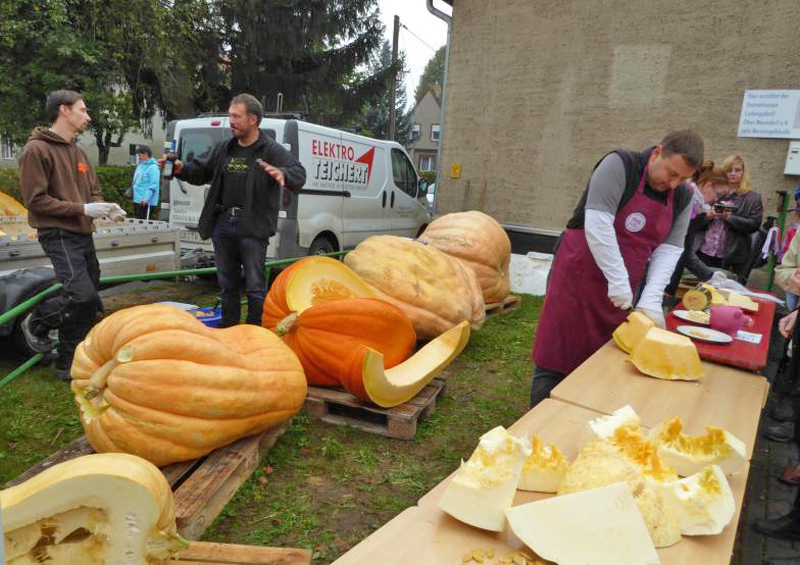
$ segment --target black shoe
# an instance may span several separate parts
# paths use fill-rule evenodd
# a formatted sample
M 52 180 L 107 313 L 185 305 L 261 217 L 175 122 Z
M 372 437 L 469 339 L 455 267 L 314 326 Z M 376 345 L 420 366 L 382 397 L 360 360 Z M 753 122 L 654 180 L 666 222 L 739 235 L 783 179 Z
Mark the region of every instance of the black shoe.
M 793 520 L 790 514 L 771 520 L 760 520 L 753 523 L 753 529 L 766 536 L 784 539 L 800 540 L 800 522 Z
M 780 422 L 793 422 L 797 420 L 797 412 L 794 403 L 787 400 L 786 400 L 775 403 L 770 411 L 770 416 L 774 419 Z
M 30 349 L 38 353 L 46 353 L 56 345 L 56 342 L 51 339 L 48 335 L 42 336 L 35 335 L 30 326 L 31 316 L 27 315 L 23 319 L 20 326 L 27 344 Z
M 767 439 L 777 442 L 788 442 L 793 440 L 795 436 L 794 425 L 792 422 L 785 422 L 774 425 L 766 426 L 762 435 Z
M 70 383 L 72 379 L 71 378 L 69 368 L 63 369 L 65 368 L 56 368 L 56 375 L 59 380 L 63 382 Z

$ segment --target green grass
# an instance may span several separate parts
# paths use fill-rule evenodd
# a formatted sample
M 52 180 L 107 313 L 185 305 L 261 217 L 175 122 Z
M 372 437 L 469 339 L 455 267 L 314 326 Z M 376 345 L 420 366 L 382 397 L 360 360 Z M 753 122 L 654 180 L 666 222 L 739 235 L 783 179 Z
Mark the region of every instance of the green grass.
M 524 296 L 520 309 L 488 320 L 483 330 L 473 333 L 466 349 L 448 369 L 447 393 L 437 401 L 435 414 L 420 421 L 414 441 L 403 441 L 370 434 L 345 426 L 334 426 L 311 420 L 301 411 L 202 538 L 212 541 L 263 545 L 303 547 L 313 550 L 315 564 L 331 562 L 403 510 L 416 504 L 417 500 L 456 468 L 461 460 L 469 457 L 481 434 L 497 425 L 509 426 L 527 411 L 531 372 L 530 348 L 542 299 Z M 0 391 L 0 482 L 9 480 L 83 433 L 67 387 L 53 378 L 52 370 L 39 368 L 22 375 Z M 5 374 L 14 366 L 11 362 L 0 361 L 0 373 Z

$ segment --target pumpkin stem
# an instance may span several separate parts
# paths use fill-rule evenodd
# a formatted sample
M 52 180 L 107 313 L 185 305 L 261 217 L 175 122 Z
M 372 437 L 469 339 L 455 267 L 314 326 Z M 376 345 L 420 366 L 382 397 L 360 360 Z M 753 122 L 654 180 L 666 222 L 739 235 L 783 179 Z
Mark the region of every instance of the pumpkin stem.
M 117 360 L 111 359 L 95 371 L 89 378 L 89 385 L 87 393 L 87 399 L 90 399 L 97 395 L 99 392 L 105 388 L 108 377 L 113 369 L 117 364 Z
M 282 336 L 286 334 L 296 330 L 299 324 L 299 315 L 295 312 L 293 312 L 286 317 L 277 324 L 276 330 L 275 330 L 278 336 Z

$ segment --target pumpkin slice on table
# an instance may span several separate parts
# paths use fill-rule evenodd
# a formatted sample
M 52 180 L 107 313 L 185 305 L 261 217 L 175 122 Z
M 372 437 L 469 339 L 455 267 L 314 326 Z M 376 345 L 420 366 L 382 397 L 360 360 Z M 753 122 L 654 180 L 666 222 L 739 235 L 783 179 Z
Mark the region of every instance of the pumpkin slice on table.
M 138 455 L 159 466 L 196 458 L 243 437 L 263 432 L 291 419 L 302 406 L 306 395 L 307 385 L 301 364 L 290 348 L 272 332 L 258 326 L 242 325 L 219 330 L 207 327 L 190 314 L 164 305 L 145 305 L 118 311 L 98 323 L 77 348 L 71 370 L 72 388 L 88 440 L 96 452 L 122 452 Z
M 435 338 L 462 321 L 468 321 L 475 330 L 481 327 L 485 318 L 485 305 L 482 292 L 474 273 L 457 259 L 449 256 L 430 245 L 397 236 L 380 235 L 367 238 L 345 257 L 345 262 L 374 289 L 377 297 L 397 305 L 407 314 L 415 328 L 419 339 L 426 340 Z
M 347 390 L 363 400 L 369 400 L 381 407 L 387 408 L 399 405 L 411 399 L 438 375 L 463 349 L 469 340 L 470 330 L 469 324 L 465 321 L 444 333 L 424 346 L 410 358 L 396 366 L 386 369 L 383 355 L 379 352 L 362 345 L 352 351 L 340 374 L 340 380 Z
M 310 306 L 347 298 L 375 298 L 375 293 L 371 287 L 341 261 L 329 257 L 315 256 L 305 258 L 287 267 L 273 282 L 265 299 L 262 317 L 262 327 L 274 330 L 278 324 L 293 312 L 302 312 Z
M 674 467 L 680 476 L 689 476 L 701 471 L 705 466 L 713 464 L 718 465 L 725 474 L 734 474 L 739 470 L 746 460 L 747 447 L 744 443 L 726 430 L 713 426 L 706 426 L 706 434 L 699 436 L 688 436 L 683 433 L 683 424 L 680 417 L 675 417 L 656 426 L 650 433 L 649 438 L 657 444 L 661 457 Z
M 493 218 L 484 212 L 472 211 L 446 214 L 432 221 L 418 240 L 432 245 L 441 251 L 460 260 L 475 273 L 486 304 L 499 303 L 505 299 L 510 290 L 509 269 L 511 246 L 509 238 L 502 226 Z
M 688 337 L 655 327 L 649 329 L 641 340 L 637 343 L 630 356 L 630 361 L 638 370 L 646 375 L 666 380 L 699 380 L 703 375 L 703 369 L 697 349 L 693 342 Z
M 385 368 L 391 368 L 406 360 L 412 352 L 416 343 L 416 335 L 409 319 L 399 308 L 384 301 L 373 298 L 345 298 L 307 307 L 299 315 L 293 312 L 277 325 L 276 332 L 299 358 L 309 384 L 319 386 L 337 386 L 341 383 L 348 391 L 362 399 L 366 399 L 360 371 L 345 371 L 344 367 L 349 366 L 351 353 L 361 345 L 382 354 Z
M 167 564 L 169 557 L 190 544 L 177 535 L 172 491 L 164 476 L 155 466 L 136 456 L 125 454 L 93 454 L 60 463 L 18 485 L 0 492 L 7 563 L 20 565 L 39 563 L 95 565 L 122 563 L 133 565 Z

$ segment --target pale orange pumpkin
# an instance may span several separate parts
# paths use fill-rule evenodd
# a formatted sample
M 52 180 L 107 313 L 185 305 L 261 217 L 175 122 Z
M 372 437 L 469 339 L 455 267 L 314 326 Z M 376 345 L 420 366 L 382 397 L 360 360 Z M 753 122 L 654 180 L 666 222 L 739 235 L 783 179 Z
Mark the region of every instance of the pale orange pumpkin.
M 123 452 L 140 456 L 159 466 L 196 458 L 242 437 L 262 432 L 290 419 L 303 405 L 307 387 L 301 364 L 289 347 L 270 331 L 254 325 L 240 325 L 220 330 L 207 327 L 190 314 L 164 305 L 145 305 L 118 311 L 97 324 L 78 347 L 71 369 L 72 387 L 88 440 L 96 452 Z
M 493 217 L 478 211 L 469 211 L 447 214 L 434 220 L 418 239 L 435 247 L 445 253 L 460 260 L 474 272 L 481 287 L 485 304 L 502 302 L 510 292 L 509 269 L 511 246 L 509 238 L 502 226 Z
M 481 289 L 474 273 L 457 259 L 449 256 L 430 245 L 397 236 L 380 235 L 367 238 L 345 257 L 345 263 L 375 290 L 377 297 L 396 305 L 404 311 L 411 320 L 419 339 L 434 339 L 462 321 L 468 321 L 473 329 L 479 329 L 485 320 L 485 306 Z
M 349 355 L 360 346 L 364 346 L 382 354 L 385 368 L 390 368 L 406 360 L 416 344 L 416 335 L 409 319 L 398 307 L 381 300 L 370 298 L 351 298 L 322 303 L 306 309 L 300 314 L 292 313 L 277 326 L 277 333 L 297 355 L 304 368 L 308 384 L 322 386 L 344 386 L 347 391 L 364 400 L 368 399 L 363 383 L 361 365 L 350 360 Z

